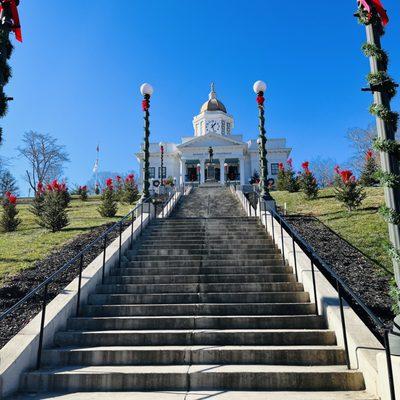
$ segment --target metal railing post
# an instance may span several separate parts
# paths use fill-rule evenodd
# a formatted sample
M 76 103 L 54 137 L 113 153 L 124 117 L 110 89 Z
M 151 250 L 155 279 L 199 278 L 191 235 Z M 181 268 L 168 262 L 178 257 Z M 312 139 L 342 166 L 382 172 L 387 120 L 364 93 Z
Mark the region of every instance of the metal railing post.
M 282 221 L 280 221 L 281 235 L 281 239 L 282 255 L 283 264 L 284 266 L 286 265 L 285 256 L 284 240 L 283 231 Z
M 314 264 L 312 260 L 312 259 L 310 260 L 311 264 L 311 268 L 313 285 L 313 289 L 315 305 L 315 311 L 316 315 L 319 315 L 319 311 L 317 295 L 316 285 Z
M 76 312 L 76 317 L 79 317 L 80 309 L 81 288 L 82 275 L 83 265 L 83 257 L 84 259 L 83 253 L 80 258 L 79 267 L 78 287 L 77 299 Z
M 40 369 L 41 363 L 42 352 L 43 342 L 44 331 L 45 317 L 47 301 L 48 288 L 48 284 L 46 284 L 44 288 L 42 300 L 42 311 L 40 329 L 39 337 L 38 350 L 37 356 L 36 369 Z
M 143 203 L 141 203 L 141 215 L 140 230 L 140 235 L 142 235 L 142 233 L 143 227 L 142 229 L 143 223 Z
M 104 284 L 105 272 L 106 255 L 107 241 L 107 233 L 104 238 L 103 245 L 103 257 L 102 274 L 102 284 Z
M 384 344 L 386 357 L 388 373 L 389 386 L 390 392 L 390 396 L 391 400 L 396 400 L 395 389 L 394 384 L 393 369 L 391 357 L 390 347 L 390 343 L 388 335 L 389 335 L 389 330 L 386 328 L 384 331 Z
M 118 261 L 118 266 L 120 269 L 121 265 L 121 261 L 122 243 L 122 220 L 119 225 L 119 244 Z
M 134 212 L 132 211 L 131 229 L 131 233 L 130 248 L 131 250 L 133 247 L 133 234 L 134 218 Z
M 344 343 L 346 359 L 347 367 L 350 371 L 351 367 L 349 353 L 348 342 L 347 337 L 346 324 L 344 312 L 343 301 L 341 290 L 341 287 L 338 281 L 336 279 L 336 284 L 339 300 L 340 312 L 342 328 L 343 339 Z
M 274 218 L 272 214 L 272 211 L 270 211 L 271 218 L 272 234 L 273 240 L 275 245 L 275 238 L 274 223 Z
M 297 259 L 296 250 L 296 246 L 294 238 L 294 234 L 292 232 L 292 238 L 293 254 L 295 270 L 296 281 L 298 281 L 298 276 Z

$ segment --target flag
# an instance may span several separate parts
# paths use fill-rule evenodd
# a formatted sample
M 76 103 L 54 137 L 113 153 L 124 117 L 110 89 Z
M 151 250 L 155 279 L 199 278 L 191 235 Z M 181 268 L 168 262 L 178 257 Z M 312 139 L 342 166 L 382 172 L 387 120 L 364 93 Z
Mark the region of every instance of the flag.
M 93 173 L 96 173 L 98 170 L 98 159 L 97 159 L 93 167 Z

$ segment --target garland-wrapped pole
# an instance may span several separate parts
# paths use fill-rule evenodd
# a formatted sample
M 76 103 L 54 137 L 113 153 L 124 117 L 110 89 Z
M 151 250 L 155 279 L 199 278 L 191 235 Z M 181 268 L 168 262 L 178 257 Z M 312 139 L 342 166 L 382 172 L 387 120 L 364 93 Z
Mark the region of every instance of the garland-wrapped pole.
M 268 166 L 267 153 L 266 146 L 267 142 L 265 126 L 264 92 L 266 91 L 266 86 L 265 82 L 261 81 L 256 81 L 253 86 L 253 89 L 257 96 L 256 100 L 258 105 L 259 115 L 259 138 L 257 142 L 259 146 L 260 180 L 260 197 L 266 201 L 270 207 L 275 208 L 275 203 L 271 196 L 269 192 L 268 185 Z
M 13 47 L 9 37 L 10 33 L 14 32 L 17 40 L 22 42 L 22 37 L 18 11 L 19 0 L 0 0 L 0 119 L 6 115 L 8 107 L 8 102 L 13 99 L 9 97 L 4 93 L 4 88 L 8 83 L 11 76 L 11 69 L 8 61 L 12 55 Z M 2 141 L 2 129 L 0 126 L 0 145 Z
M 146 202 L 149 201 L 150 195 L 149 188 L 150 190 L 149 171 L 150 164 L 149 161 L 149 147 L 150 125 L 150 115 L 149 111 L 150 107 L 150 98 L 153 93 L 153 88 L 149 83 L 145 83 L 141 85 L 140 90 L 143 97 L 142 105 L 142 109 L 144 113 L 144 144 L 143 148 L 144 154 L 144 159 L 143 182 L 143 187 L 142 202 Z
M 381 181 L 384 186 L 385 208 L 391 215 L 400 216 L 400 174 L 398 145 L 395 139 L 397 127 L 398 114 L 391 111 L 390 103 L 396 92 L 397 85 L 387 73 L 388 56 L 381 46 L 381 37 L 384 33 L 384 27 L 388 22 L 387 14 L 379 0 L 358 0 L 359 8 L 356 14 L 360 22 L 364 24 L 366 28 L 367 41 L 362 47 L 365 54 L 370 60 L 370 73 L 367 78 L 370 87 L 362 90 L 373 92 L 374 102 L 369 111 L 376 116 L 377 133 L 378 137 L 374 145 L 375 149 L 380 152 L 381 166 L 382 170 Z M 390 253 L 392 257 L 398 294 L 400 290 L 400 226 L 394 218 L 387 219 L 390 242 Z M 390 341 L 392 354 L 400 356 L 400 337 L 391 334 Z M 394 331 L 400 333 L 400 314 L 394 319 Z

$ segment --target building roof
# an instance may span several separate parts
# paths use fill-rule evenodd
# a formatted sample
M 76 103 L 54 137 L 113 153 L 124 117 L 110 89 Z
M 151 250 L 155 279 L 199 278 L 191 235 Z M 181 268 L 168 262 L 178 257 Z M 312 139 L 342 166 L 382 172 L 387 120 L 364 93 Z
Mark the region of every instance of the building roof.
M 214 83 L 212 83 L 211 86 L 211 91 L 209 94 L 209 98 L 202 106 L 200 111 L 201 113 L 205 111 L 221 111 L 225 113 L 227 113 L 226 107 L 225 107 L 223 103 L 216 98 L 216 95 Z

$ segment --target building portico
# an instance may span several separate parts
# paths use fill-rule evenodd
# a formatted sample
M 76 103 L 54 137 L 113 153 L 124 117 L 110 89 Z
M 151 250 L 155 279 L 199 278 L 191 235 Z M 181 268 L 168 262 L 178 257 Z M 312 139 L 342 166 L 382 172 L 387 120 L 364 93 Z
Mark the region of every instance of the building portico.
M 156 181 L 171 177 L 177 182 L 184 183 L 203 184 L 210 181 L 222 183 L 229 182 L 242 185 L 247 185 L 252 176 L 259 174 L 259 151 L 256 138 L 244 142 L 242 135 L 232 134 L 234 123 L 233 117 L 227 113 L 225 106 L 218 100 L 215 91 L 213 84 L 208 100 L 202 106 L 199 114 L 193 118 L 194 135 L 182 138 L 181 144 L 169 143 L 164 143 L 164 167 L 162 172 L 160 166 L 160 149 L 157 143 L 150 143 L 150 180 L 157 186 Z M 286 147 L 286 139 L 269 139 L 267 142 L 268 178 L 275 180 L 278 172 L 278 163 L 283 163 L 288 159 L 291 149 Z M 139 184 L 142 185 L 143 173 L 143 152 L 136 154 L 141 167 Z M 212 164 L 210 165 L 209 147 L 213 150 Z

